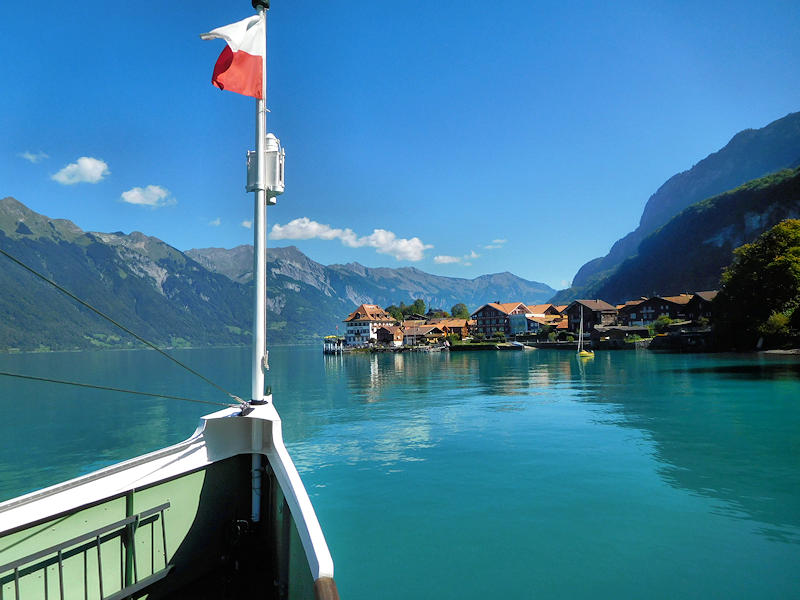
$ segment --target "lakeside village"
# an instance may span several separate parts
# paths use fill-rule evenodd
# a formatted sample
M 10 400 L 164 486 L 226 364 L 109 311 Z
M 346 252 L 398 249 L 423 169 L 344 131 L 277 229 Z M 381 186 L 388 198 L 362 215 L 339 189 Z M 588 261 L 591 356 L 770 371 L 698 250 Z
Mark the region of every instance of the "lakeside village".
M 485 304 L 470 314 L 462 303 L 454 306 L 451 314 L 434 308 L 424 313 L 424 301 L 418 300 L 409 306 L 383 308 L 370 304 L 362 304 L 345 319 L 345 336 L 332 335 L 324 338 L 323 352 L 330 354 L 361 350 L 383 352 L 414 351 L 519 350 L 533 348 L 576 349 L 582 323 L 584 345 L 597 349 L 626 349 L 645 348 L 671 350 L 703 351 L 709 347 L 712 302 L 718 291 L 706 291 L 674 296 L 644 297 L 615 306 L 599 299 L 574 301 L 568 305 L 538 304 L 531 305 L 521 302 L 494 302 Z

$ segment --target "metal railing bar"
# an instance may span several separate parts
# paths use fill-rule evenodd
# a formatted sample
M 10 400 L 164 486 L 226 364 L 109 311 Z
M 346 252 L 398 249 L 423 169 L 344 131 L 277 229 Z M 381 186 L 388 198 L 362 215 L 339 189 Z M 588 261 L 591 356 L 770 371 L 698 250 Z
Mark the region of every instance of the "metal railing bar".
M 96 539 L 97 554 L 98 570 L 98 580 L 99 586 L 100 598 L 104 598 L 103 580 L 102 573 L 103 573 L 102 566 L 101 547 L 100 536 L 98 535 Z
M 160 512 L 162 519 L 164 509 L 171 507 L 168 501 L 167 503 L 160 505 L 119 521 L 50 547 L 25 557 L 0 566 L 0 573 L 8 571 L 55 553 L 66 548 L 70 547 L 91 539 L 108 532 L 119 529 L 141 517 L 148 517 Z
M 166 567 L 168 561 L 167 548 L 166 540 L 165 523 L 164 513 L 162 509 L 161 514 L 161 525 L 163 545 L 164 559 L 165 565 Z
M 15 567 L 14 571 L 15 593 L 15 600 L 19 600 L 20 596 L 19 583 L 19 569 Z
M 64 587 L 63 564 L 63 557 L 60 549 L 58 552 L 58 564 L 59 586 L 59 590 L 60 600 L 64 600 Z
M 136 553 L 135 534 L 137 526 L 137 523 L 133 523 L 131 531 L 131 548 L 132 552 L 133 574 L 133 580 L 134 584 L 138 582 L 138 577 L 137 558 Z
M 170 565 L 164 569 L 150 576 L 143 579 L 135 584 L 110 595 L 102 600 L 121 600 L 125 599 L 139 591 L 160 580 L 167 576 L 174 566 Z
M 20 577 L 24 577 L 44 568 L 57 564 L 57 554 L 51 553 L 48 558 L 37 563 L 20 569 Z M 79 554 L 83 554 L 95 545 L 94 540 L 79 546 L 74 547 L 62 552 L 63 561 Z M 124 528 L 101 537 L 101 543 L 105 543 L 121 536 Z M 9 575 L 5 577 L 0 577 L 0 583 L 7 583 L 13 580 L 13 575 Z
M 88 552 L 83 552 L 84 576 L 84 600 L 88 600 Z
M 150 533 L 151 543 L 150 547 L 151 569 L 151 574 L 155 573 L 154 554 L 154 550 L 155 542 L 154 538 L 155 534 L 155 521 L 150 522 Z

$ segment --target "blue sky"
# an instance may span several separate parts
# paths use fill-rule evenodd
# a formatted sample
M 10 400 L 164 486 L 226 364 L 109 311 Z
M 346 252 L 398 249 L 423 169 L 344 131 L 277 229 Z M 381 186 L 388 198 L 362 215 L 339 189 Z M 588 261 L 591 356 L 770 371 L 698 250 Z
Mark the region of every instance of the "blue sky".
M 605 254 L 615 240 L 635 228 L 647 198 L 667 179 L 725 145 L 738 130 L 761 127 L 800 108 L 800 11 L 796 2 L 567 2 L 442 0 L 414 5 L 378 0 L 273 0 L 268 23 L 268 83 L 269 127 L 281 140 L 287 151 L 287 190 L 268 214 L 274 245 L 293 244 L 322 264 L 356 261 L 369 266 L 413 266 L 436 274 L 464 277 L 507 271 L 562 288 L 586 260 Z M 253 147 L 254 100 L 212 87 L 209 80 L 223 41 L 201 41 L 198 34 L 253 14 L 249 1 L 143 2 L 2 3 L 4 85 L 0 97 L 0 196 L 12 196 L 44 215 L 70 219 L 87 231 L 145 231 L 180 249 L 252 243 L 252 194 L 244 193 L 244 153 Z

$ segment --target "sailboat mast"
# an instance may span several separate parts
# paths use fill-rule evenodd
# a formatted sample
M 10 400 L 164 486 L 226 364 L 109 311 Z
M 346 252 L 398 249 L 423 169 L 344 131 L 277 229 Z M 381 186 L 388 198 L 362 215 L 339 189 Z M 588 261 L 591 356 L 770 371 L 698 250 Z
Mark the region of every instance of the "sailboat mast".
M 261 98 L 256 98 L 256 113 L 255 150 L 257 179 L 254 194 L 254 261 L 255 301 L 253 325 L 252 374 L 251 404 L 263 404 L 267 402 L 265 398 L 265 378 L 264 371 L 267 365 L 266 340 L 266 232 L 267 225 L 266 210 L 267 203 L 265 154 L 266 128 L 266 56 L 262 62 L 262 91 Z M 269 7 L 269 0 L 253 0 L 252 5 L 264 21 L 266 30 L 266 14 Z

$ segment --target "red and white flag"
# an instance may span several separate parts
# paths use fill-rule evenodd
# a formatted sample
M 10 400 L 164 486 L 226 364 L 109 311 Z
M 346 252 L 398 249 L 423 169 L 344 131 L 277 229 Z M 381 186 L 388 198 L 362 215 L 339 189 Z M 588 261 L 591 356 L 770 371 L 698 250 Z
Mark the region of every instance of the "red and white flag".
M 205 40 L 220 38 L 226 41 L 227 45 L 220 55 L 214 67 L 212 82 L 218 88 L 261 99 L 263 95 L 263 67 L 266 55 L 265 19 L 257 14 L 235 23 L 214 29 L 199 36 Z

